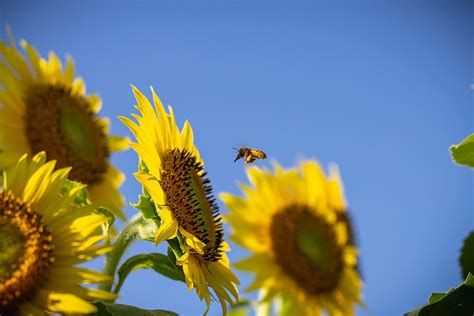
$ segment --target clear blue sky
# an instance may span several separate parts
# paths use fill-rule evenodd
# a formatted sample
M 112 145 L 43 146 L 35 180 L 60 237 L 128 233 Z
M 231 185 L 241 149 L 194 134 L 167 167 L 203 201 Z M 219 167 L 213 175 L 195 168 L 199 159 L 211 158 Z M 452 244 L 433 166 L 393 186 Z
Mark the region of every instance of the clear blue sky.
M 179 124 L 189 118 L 194 129 L 196 143 L 203 157 L 216 192 L 238 192 L 236 181 L 246 181 L 243 164 L 233 164 L 234 147 L 244 144 L 263 149 L 288 168 L 304 157 L 315 158 L 325 165 L 333 160 L 340 165 L 361 251 L 367 310 L 361 310 L 359 315 L 398 315 L 426 302 L 431 292 L 444 291 L 461 282 L 457 259 L 463 237 L 474 227 L 472 171 L 453 165 L 447 148 L 474 130 L 472 106 L 474 91 L 468 87 L 474 80 L 473 45 L 474 3 L 453 1 L 347 2 L 294 3 L 290 2 L 180 2 L 143 1 L 134 3 L 101 1 L 99 5 L 90 1 L 29 3 L 1 1 L 0 6 L 0 25 L 10 24 L 16 37 L 27 39 L 44 54 L 53 49 L 63 57 L 67 53 L 75 57 L 78 73 L 86 79 L 88 92 L 99 92 L 104 102 L 102 114 L 111 118 L 113 133 L 128 135 L 128 131 L 115 117 L 132 113 L 134 100 L 128 84 L 133 83 L 149 95 L 148 86 L 153 85 L 165 103 L 173 105 Z M 199 315 L 206 307 L 183 284 L 170 281 L 150 271 L 136 271 L 125 283 L 119 302 L 150 308 L 170 309 L 185 315 Z M 136 155 L 131 151 L 115 155 L 112 160 L 128 175 L 122 191 L 128 200 L 135 201 L 140 189 L 132 174 L 136 167 Z M 235 261 L 246 254 L 235 246 L 230 258 Z M 136 245 L 135 251 L 154 251 L 153 247 Z M 250 282 L 250 275 L 239 273 L 244 286 Z M 219 314 L 218 304 L 214 304 L 211 314 Z M 270 159 L 256 164 L 269 167 Z M 126 214 L 133 215 L 135 211 L 129 207 Z

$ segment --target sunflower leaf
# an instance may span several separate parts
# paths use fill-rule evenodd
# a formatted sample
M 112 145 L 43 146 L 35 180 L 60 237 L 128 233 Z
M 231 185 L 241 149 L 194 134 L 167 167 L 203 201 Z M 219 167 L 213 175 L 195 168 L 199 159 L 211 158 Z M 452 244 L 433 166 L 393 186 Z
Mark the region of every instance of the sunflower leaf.
M 474 315 L 474 279 L 473 275 L 469 273 L 464 282 L 459 286 L 450 290 L 445 293 L 433 293 L 430 298 L 428 304 L 405 314 L 405 316 L 440 316 L 447 315 L 470 316 Z
M 465 238 L 463 246 L 461 250 L 461 254 L 459 259 L 462 271 L 462 274 L 465 279 L 469 273 L 470 273 L 474 275 L 474 231 L 473 231 Z
M 178 316 L 178 314 L 171 311 L 163 310 L 147 310 L 132 306 L 128 305 L 120 304 L 116 304 L 100 302 L 94 302 L 94 304 L 97 308 L 97 312 L 91 315 L 98 316 Z
M 457 145 L 452 145 L 450 148 L 452 159 L 458 164 L 468 166 L 474 168 L 474 134 L 471 134 L 460 143 Z
M 184 282 L 184 275 L 183 271 L 181 267 L 176 265 L 175 261 L 171 261 L 169 257 L 165 255 L 157 253 L 150 253 L 148 254 L 139 254 L 127 259 L 121 266 L 118 271 L 119 280 L 115 289 L 114 290 L 115 293 L 118 293 L 124 282 L 127 277 L 132 271 L 140 269 L 152 269 L 157 272 L 171 279 Z

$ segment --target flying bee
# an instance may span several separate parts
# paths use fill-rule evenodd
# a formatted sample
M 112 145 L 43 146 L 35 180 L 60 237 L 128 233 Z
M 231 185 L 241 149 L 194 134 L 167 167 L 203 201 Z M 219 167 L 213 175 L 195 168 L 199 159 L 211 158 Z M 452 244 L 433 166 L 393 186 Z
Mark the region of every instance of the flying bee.
M 245 147 L 241 147 L 240 149 L 234 148 L 233 149 L 237 150 L 237 155 L 234 161 L 235 162 L 241 158 L 245 158 L 245 162 L 246 164 L 250 164 L 253 162 L 257 159 L 265 159 L 266 155 L 263 151 L 256 149 Z

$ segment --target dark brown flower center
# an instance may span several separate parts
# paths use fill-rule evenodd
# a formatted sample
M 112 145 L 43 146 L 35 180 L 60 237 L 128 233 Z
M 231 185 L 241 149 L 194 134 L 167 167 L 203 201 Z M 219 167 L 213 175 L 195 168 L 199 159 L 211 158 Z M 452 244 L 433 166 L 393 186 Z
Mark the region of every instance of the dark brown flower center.
M 284 208 L 273 216 L 271 226 L 272 247 L 276 260 L 284 272 L 301 288 L 310 294 L 315 295 L 329 292 L 337 287 L 343 267 L 342 249 L 337 242 L 337 237 L 332 225 L 322 217 L 317 215 L 309 206 L 295 204 Z
M 54 246 L 52 240 L 52 234 L 42 222 L 41 216 L 32 210 L 28 204 L 15 197 L 12 192 L 1 189 L 0 194 L 0 305 L 0 315 L 7 315 L 15 314 L 19 303 L 30 300 L 36 289 L 44 278 L 44 273 L 54 260 L 53 254 Z
M 106 137 L 96 115 L 90 111 L 88 102 L 83 96 L 74 95 L 68 88 L 52 85 L 39 84 L 31 86 L 27 91 L 25 100 L 26 106 L 25 126 L 27 138 L 33 154 L 45 150 L 49 159 L 57 160 L 57 168 L 72 166 L 70 178 L 86 184 L 94 184 L 101 181 L 106 171 L 109 152 Z
M 165 153 L 162 162 L 161 185 L 166 197 L 166 203 L 173 213 L 180 226 L 196 237 L 205 244 L 204 251 L 202 258 L 206 261 L 218 261 L 222 255 L 220 250 L 223 240 L 223 232 L 221 219 L 218 206 L 215 199 L 212 194 L 212 188 L 209 180 L 204 172 L 202 163 L 198 162 L 195 156 L 185 149 L 174 149 Z

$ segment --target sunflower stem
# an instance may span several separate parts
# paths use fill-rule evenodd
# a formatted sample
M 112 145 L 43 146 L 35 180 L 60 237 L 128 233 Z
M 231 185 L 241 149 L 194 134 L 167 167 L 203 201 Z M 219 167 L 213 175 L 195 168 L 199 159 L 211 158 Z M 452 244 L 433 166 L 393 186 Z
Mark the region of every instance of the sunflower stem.
M 138 237 L 138 228 L 144 223 L 144 219 L 141 214 L 138 214 L 124 227 L 121 233 L 120 233 L 112 247 L 112 250 L 106 255 L 104 263 L 103 272 L 105 274 L 111 276 L 115 279 L 115 275 L 117 270 L 118 265 L 125 252 L 128 248 Z M 99 285 L 99 289 L 107 291 L 111 291 L 114 282 L 109 283 L 103 283 Z

